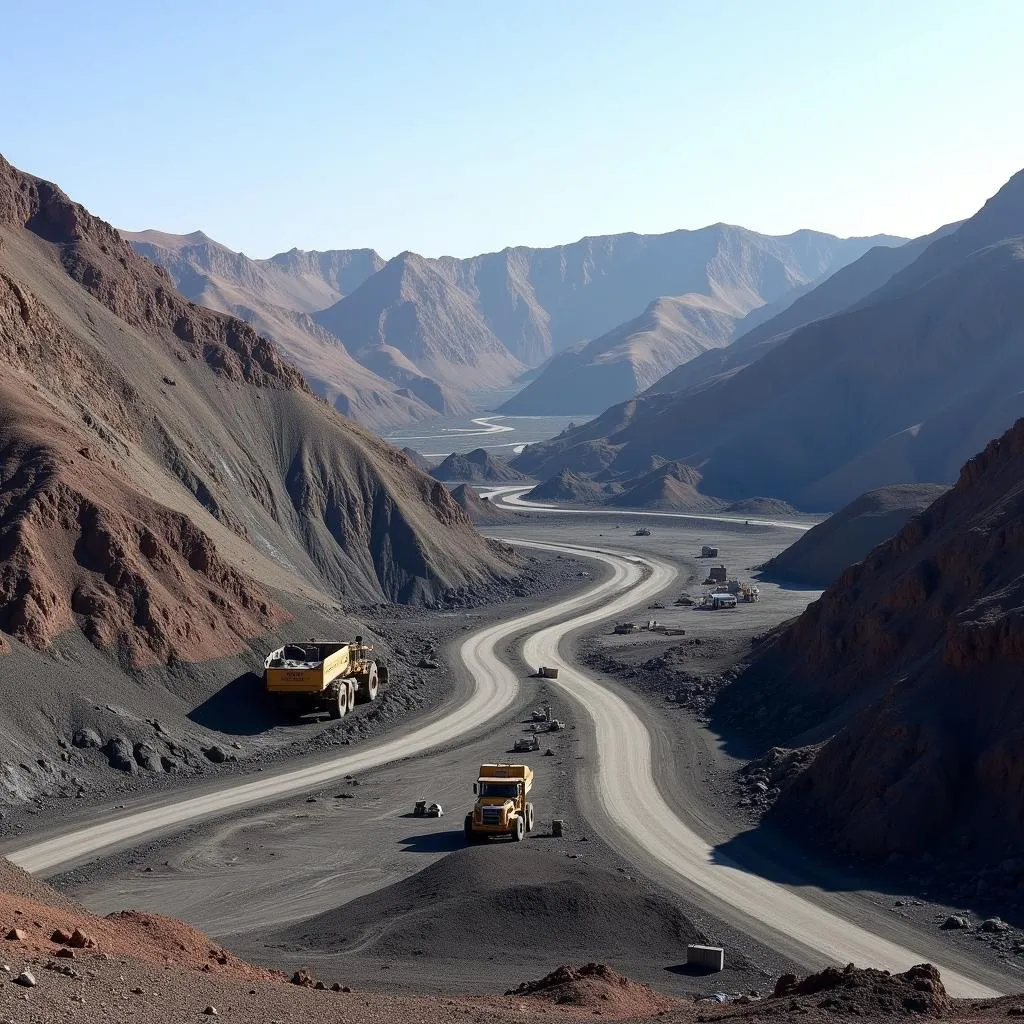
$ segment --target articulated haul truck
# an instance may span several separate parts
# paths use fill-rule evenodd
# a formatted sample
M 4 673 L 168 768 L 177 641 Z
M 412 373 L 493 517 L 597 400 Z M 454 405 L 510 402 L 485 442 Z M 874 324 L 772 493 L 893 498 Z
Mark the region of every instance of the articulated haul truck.
M 339 719 L 357 704 L 376 700 L 380 684 L 387 684 L 387 667 L 373 656 L 373 646 L 362 643 L 362 636 L 357 636 L 354 641 L 311 641 L 304 643 L 288 644 L 270 654 L 265 661 L 265 688 L 278 701 L 283 711 L 294 718 L 315 711 L 327 711 L 331 718 Z

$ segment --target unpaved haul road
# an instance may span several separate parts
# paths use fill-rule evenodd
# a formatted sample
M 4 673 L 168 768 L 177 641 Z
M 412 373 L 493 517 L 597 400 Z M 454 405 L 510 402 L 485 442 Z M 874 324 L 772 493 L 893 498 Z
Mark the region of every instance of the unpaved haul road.
M 651 571 L 644 560 L 619 552 L 599 552 L 588 549 L 587 556 L 604 562 L 613 569 L 610 578 L 563 602 L 489 627 L 467 638 L 460 647 L 460 657 L 473 681 L 470 697 L 449 713 L 411 731 L 352 754 L 343 755 L 299 769 L 261 776 L 258 780 L 235 784 L 192 798 L 174 800 L 116 816 L 91 826 L 77 828 L 5 854 L 16 864 L 33 873 L 50 873 L 156 833 L 172 831 L 196 820 L 270 802 L 326 784 L 334 779 L 423 753 L 469 734 L 511 706 L 519 691 L 518 674 L 502 663 L 496 651 L 508 640 L 545 623 L 569 618 L 556 628 L 567 630 L 585 627 L 622 612 L 666 588 L 676 571 L 662 564 Z
M 522 651 L 526 663 L 558 667 L 560 677 L 552 682 L 580 704 L 593 721 L 596 735 L 597 771 L 591 782 L 609 823 L 663 866 L 712 898 L 715 903 L 739 912 L 734 922 L 769 945 L 782 936 L 789 947 L 801 946 L 812 953 L 794 958 L 809 964 L 825 956 L 840 964 L 853 963 L 901 971 L 930 960 L 930 956 L 882 938 L 799 896 L 791 890 L 715 856 L 715 851 L 674 813 L 659 793 L 653 774 L 651 737 L 644 723 L 622 698 L 580 672 L 558 651 L 561 642 L 572 627 L 572 623 L 546 627 L 528 637 Z M 955 996 L 977 998 L 1003 994 L 948 966 L 939 964 L 946 989 Z M 512 544 L 576 554 L 590 553 L 588 549 L 503 537 Z M 666 567 L 647 557 L 655 574 L 663 573 Z
M 506 485 L 502 486 L 481 488 L 479 494 L 505 507 L 540 512 L 587 515 L 638 516 L 715 522 L 764 527 L 772 527 L 807 532 L 815 523 L 803 524 L 785 520 L 752 519 L 706 514 L 651 511 L 623 508 L 568 508 L 524 500 L 524 495 L 532 488 L 519 485 Z

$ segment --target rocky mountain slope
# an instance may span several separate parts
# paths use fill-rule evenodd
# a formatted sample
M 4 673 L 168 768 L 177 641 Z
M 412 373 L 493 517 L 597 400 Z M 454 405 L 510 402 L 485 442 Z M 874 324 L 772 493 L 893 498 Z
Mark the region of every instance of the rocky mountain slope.
M 678 392 L 703 383 L 715 376 L 743 368 L 786 339 L 797 327 L 834 315 L 854 306 L 886 283 L 893 275 L 909 265 L 933 242 L 959 227 L 959 223 L 947 225 L 928 235 L 897 245 L 876 245 L 858 259 L 841 268 L 778 312 L 747 328 L 753 313 L 740 324 L 738 337 L 729 347 L 712 349 L 680 365 L 653 384 L 645 393 L 658 394 Z
M 887 486 L 864 494 L 811 529 L 785 550 L 764 564 L 764 573 L 774 579 L 814 587 L 826 587 L 832 584 L 847 567 L 864 559 L 875 547 L 896 534 L 912 516 L 924 510 L 949 488 L 944 484 L 908 484 Z
M 3 562 L 0 629 L 24 643 L 40 647 L 67 630 L 80 629 L 100 647 L 119 650 L 129 662 L 201 659 L 228 651 L 268 628 L 278 614 L 266 587 L 301 593 L 315 589 L 350 601 L 431 600 L 446 590 L 491 583 L 512 571 L 509 556 L 478 536 L 444 487 L 414 468 L 403 455 L 340 417 L 310 393 L 300 373 L 247 324 L 190 303 L 174 290 L 166 273 L 144 260 L 111 227 L 69 200 L 59 189 L 0 162 L 0 353 L 4 368 L 0 446 L 4 484 L 0 518 Z
M 778 303 L 855 258 L 877 242 L 892 243 L 894 239 L 839 239 L 804 231 L 788 237 L 770 237 L 727 225 L 714 225 L 681 238 L 675 285 L 650 303 L 643 313 L 588 342 L 556 356 L 535 380 L 501 408 L 510 414 L 594 413 L 643 391 L 675 367 L 687 363 L 709 349 L 728 347 L 747 314 L 767 304 Z
M 811 764 L 783 794 L 776 812 L 814 823 L 823 839 L 839 849 L 885 860 L 892 853 L 950 855 L 957 859 L 981 857 L 987 865 L 1018 855 L 1024 831 L 1020 809 L 1024 783 L 1024 693 L 1019 684 L 1024 655 L 1024 419 L 964 465 L 958 483 L 861 562 L 849 568 L 796 621 L 763 644 L 746 675 L 722 695 L 720 712 L 746 710 L 777 739 L 792 743 L 827 740 Z
M 700 466 L 704 493 L 730 499 L 756 494 L 783 498 L 808 511 L 837 508 L 865 491 L 895 482 L 952 481 L 961 463 L 1024 411 L 1018 382 L 1024 369 L 1024 173 L 1015 176 L 978 215 L 929 245 L 913 263 L 851 309 L 795 329 L 787 339 L 750 364 L 682 392 L 650 395 L 613 407 L 593 421 L 546 444 L 529 446 L 514 465 L 538 476 L 599 464 L 618 473 L 634 471 L 655 455 Z
M 478 483 L 510 483 L 530 480 L 529 478 L 510 467 L 504 460 L 492 455 L 483 448 L 479 448 L 467 453 L 453 453 L 446 458 L 435 468 L 429 472 L 436 480 Z
M 420 396 L 422 375 L 413 370 L 408 379 L 378 373 L 353 359 L 342 342 L 314 320 L 311 313 L 338 300 L 382 267 L 384 261 L 371 250 L 308 253 L 295 250 L 264 260 L 254 260 L 235 252 L 198 231 L 187 235 L 172 235 L 157 231 L 121 232 L 139 254 L 167 270 L 180 292 L 196 303 L 246 320 L 260 333 L 273 340 L 285 356 L 301 370 L 312 389 L 345 414 L 376 430 L 400 426 L 432 417 L 438 411 L 451 412 L 438 397 L 426 392 Z
M 513 381 L 526 368 L 501 342 L 464 292 L 454 287 L 432 262 L 408 251 L 398 256 L 349 296 L 315 315 L 318 322 L 353 347 L 361 359 L 372 358 L 381 347 L 397 350 L 425 375 L 462 394 L 468 390 L 501 387 Z

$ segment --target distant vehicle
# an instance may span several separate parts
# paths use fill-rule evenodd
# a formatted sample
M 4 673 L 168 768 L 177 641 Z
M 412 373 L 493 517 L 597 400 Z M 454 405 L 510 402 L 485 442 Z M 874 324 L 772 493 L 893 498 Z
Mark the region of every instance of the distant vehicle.
M 715 592 L 710 595 L 710 607 L 715 610 L 724 609 L 735 609 L 739 606 L 736 596 L 727 592 Z
M 517 753 L 537 751 L 541 748 L 536 734 L 527 737 L 517 738 L 514 742 L 513 750 Z
M 427 800 L 419 800 L 415 802 L 414 811 L 414 816 L 419 817 L 427 817 L 438 818 L 444 815 L 443 808 L 439 803 L 433 802 L 428 805 Z
M 641 527 L 636 530 L 634 535 L 639 537 L 642 536 L 650 536 L 651 532 L 649 529 Z
M 719 550 L 716 546 L 706 545 L 702 545 L 700 558 L 718 558 L 719 554 Z
M 662 610 L 666 607 L 664 603 L 659 601 L 655 601 L 647 606 L 649 610 Z

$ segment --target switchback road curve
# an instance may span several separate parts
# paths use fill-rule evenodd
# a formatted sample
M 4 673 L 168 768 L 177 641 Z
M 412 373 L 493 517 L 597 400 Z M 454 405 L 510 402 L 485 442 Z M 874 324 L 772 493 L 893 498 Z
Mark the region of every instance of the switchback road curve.
M 465 639 L 458 653 L 473 682 L 468 699 L 440 718 L 361 750 L 289 771 L 269 773 L 255 780 L 231 784 L 192 798 L 170 798 L 140 810 L 128 811 L 84 827 L 77 827 L 7 853 L 8 859 L 31 873 L 51 873 L 153 834 L 173 831 L 199 819 L 268 803 L 329 783 L 337 778 L 417 755 L 446 744 L 477 729 L 506 710 L 514 702 L 519 691 L 519 675 L 501 661 L 497 652 L 509 640 L 543 624 L 563 620 L 557 628 L 567 631 L 591 625 L 622 612 L 662 591 L 673 579 L 676 571 L 664 563 L 652 568 L 646 561 L 625 553 L 587 550 L 587 556 L 606 563 L 612 570 L 609 578 L 577 595 L 547 607 L 486 628 Z

